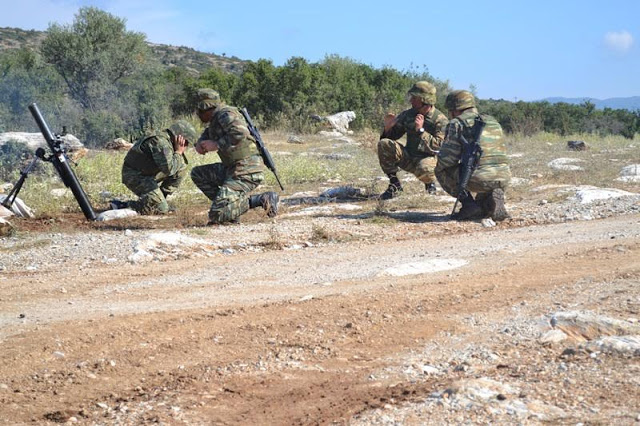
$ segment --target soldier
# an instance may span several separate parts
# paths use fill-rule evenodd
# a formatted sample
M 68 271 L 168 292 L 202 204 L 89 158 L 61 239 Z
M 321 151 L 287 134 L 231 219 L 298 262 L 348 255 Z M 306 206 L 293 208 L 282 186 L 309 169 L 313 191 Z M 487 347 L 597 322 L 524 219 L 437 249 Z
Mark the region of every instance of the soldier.
M 509 217 L 504 204 L 504 191 L 509 184 L 511 176 L 502 129 L 499 123 L 492 116 L 479 114 L 475 104 L 474 96 L 470 92 L 462 90 L 455 90 L 448 95 L 445 102 L 451 121 L 447 127 L 446 138 L 438 154 L 435 172 L 438 180 L 443 189 L 454 197 L 458 196 L 458 183 L 460 175 L 460 161 L 462 153 L 462 147 L 461 134 L 468 142 L 473 143 L 474 126 L 478 116 L 486 124 L 477 142 L 481 149 L 481 155 L 478 161 L 476 170 L 471 177 L 461 200 L 462 206 L 460 210 L 453 218 L 457 220 L 468 220 L 489 217 L 496 221 L 501 221 Z M 476 192 L 475 200 L 471 193 Z
M 195 185 L 213 202 L 209 211 L 209 224 L 219 224 L 227 222 L 236 222 L 240 216 L 252 208 L 262 207 L 270 218 L 277 215 L 279 196 L 274 192 L 267 192 L 257 195 L 247 195 L 264 181 L 263 162 L 257 150 L 255 142 L 248 129 L 246 121 L 239 110 L 222 102 L 218 93 L 211 89 L 200 89 L 197 93 L 198 101 L 196 108 L 200 121 L 209 124 L 195 146 L 196 151 L 203 155 L 209 152 L 217 152 L 222 162 L 195 167 L 191 170 L 191 177 Z
M 384 201 L 393 198 L 403 189 L 397 175 L 399 169 L 413 173 L 419 180 L 425 184 L 425 188 L 429 194 L 436 194 L 434 167 L 436 162 L 435 156 L 444 138 L 445 130 L 448 121 L 445 115 L 434 107 L 436 100 L 436 88 L 430 83 L 426 81 L 417 81 L 408 92 L 412 108 L 402 112 L 397 116 L 391 113 L 387 114 L 384 119 L 384 128 L 378 146 L 378 155 L 381 168 L 388 175 L 390 182 L 388 187 L 379 197 Z M 396 142 L 406 133 L 406 146 Z
M 175 192 L 186 174 L 187 162 L 184 152 L 189 142 L 194 142 L 197 136 L 195 129 L 191 124 L 183 120 L 179 120 L 163 131 L 145 135 L 136 142 L 126 155 L 122 169 L 122 181 L 124 185 L 138 196 L 138 200 L 126 202 L 111 200 L 111 208 L 131 208 L 141 214 L 163 214 L 169 212 L 169 207 L 165 197 Z

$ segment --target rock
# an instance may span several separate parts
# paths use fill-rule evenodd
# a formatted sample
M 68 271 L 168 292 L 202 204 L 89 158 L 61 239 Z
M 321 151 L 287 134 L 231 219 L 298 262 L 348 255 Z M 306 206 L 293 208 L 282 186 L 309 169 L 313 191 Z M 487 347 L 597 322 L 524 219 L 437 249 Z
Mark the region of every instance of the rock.
M 615 180 L 619 181 L 631 183 L 636 183 L 640 182 L 640 164 L 633 164 L 624 167 L 620 172 L 620 176 Z
M 112 150 L 122 151 L 129 150 L 133 145 L 133 143 L 131 143 L 121 138 L 117 138 L 105 144 L 105 149 Z
M 580 166 L 575 165 L 574 163 L 579 163 L 584 162 L 584 160 L 573 158 L 559 158 L 553 160 L 548 163 L 548 167 L 555 170 L 562 171 L 581 171 L 585 169 Z
M 483 218 L 481 222 L 482 226 L 486 228 L 495 227 L 496 225 L 496 223 L 490 218 Z
M 130 217 L 134 217 L 138 215 L 138 213 L 131 209 L 118 209 L 116 210 L 108 210 L 97 215 L 96 220 L 99 221 L 108 221 L 116 219 L 120 219 Z
M 587 150 L 588 147 L 584 141 L 577 140 L 567 141 L 567 147 L 569 150 L 578 151 L 582 151 Z
M 33 152 L 40 147 L 44 148 L 48 150 L 49 147 L 43 136 L 40 132 L 36 133 L 20 132 L 7 132 L 3 133 L 0 133 L 0 146 L 10 141 L 23 144 Z M 61 138 L 66 148 L 69 152 L 80 150 L 85 148 L 78 138 L 71 134 L 67 134 L 61 137 Z
M 636 335 L 632 336 L 606 336 L 593 341 L 588 342 L 582 345 L 583 348 L 591 352 L 602 352 L 616 354 L 636 356 L 640 356 L 640 335 Z
M 356 113 L 353 111 L 344 111 L 325 117 L 325 119 L 333 129 L 343 134 L 348 134 L 349 124 L 352 121 L 356 118 Z
M 362 197 L 362 189 L 358 188 L 348 185 L 342 186 L 328 189 L 322 192 L 319 196 L 325 198 L 350 199 L 360 197 Z
M 287 139 L 288 144 L 289 143 L 298 144 L 302 144 L 304 143 L 303 139 L 299 136 L 295 135 L 289 135 Z
M 558 312 L 553 315 L 556 319 L 556 328 L 562 331 L 574 340 L 583 341 L 591 340 L 605 336 L 609 336 L 640 335 L 640 326 L 626 321 L 611 318 L 590 313 L 574 312 Z
M 1 205 L 0 206 L 0 218 L 7 218 L 13 216 L 14 216 L 14 213 L 12 211 Z
M 0 218 L 0 237 L 4 237 L 12 235 L 14 233 L 15 229 L 11 223 L 5 219 L 1 217 Z
M 378 275 L 382 276 L 404 276 L 436 272 L 460 268 L 468 263 L 468 262 L 462 259 L 442 259 L 431 259 L 420 262 L 412 262 L 391 267 L 384 270 Z
M 568 335 L 561 330 L 554 329 L 548 331 L 542 335 L 539 340 L 541 344 L 545 344 L 558 343 L 568 339 Z
M 615 198 L 627 196 L 637 196 L 638 194 L 633 193 L 617 189 L 611 188 L 605 188 L 585 187 L 577 189 L 575 196 L 578 201 L 582 204 L 586 204 L 598 200 L 602 200 Z
M 31 208 L 30 208 L 18 197 L 16 197 L 13 202 L 12 207 L 11 205 L 11 210 L 16 216 L 26 218 L 34 218 L 35 216 Z M 0 203 L 4 201 L 7 196 L 3 194 L 0 194 Z

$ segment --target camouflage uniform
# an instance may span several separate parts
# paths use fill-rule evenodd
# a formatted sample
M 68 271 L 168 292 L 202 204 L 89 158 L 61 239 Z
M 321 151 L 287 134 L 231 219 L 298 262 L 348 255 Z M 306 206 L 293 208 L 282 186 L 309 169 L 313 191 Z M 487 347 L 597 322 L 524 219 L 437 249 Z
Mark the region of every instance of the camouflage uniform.
M 218 141 L 219 147 L 218 153 L 222 162 L 195 167 L 191 170 L 191 177 L 195 185 L 213 202 L 209 211 L 209 222 L 215 224 L 234 221 L 251 208 L 248 193 L 258 187 L 264 180 L 263 164 L 253 138 L 249 132 L 246 121 L 238 109 L 218 102 L 208 127 L 203 133 L 199 141 L 206 140 Z
M 388 175 L 391 181 L 389 192 L 390 196 L 385 198 L 392 198 L 391 188 L 395 191 L 402 190 L 401 186 L 395 175 L 401 169 L 413 174 L 429 188 L 435 181 L 434 169 L 436 162 L 435 157 L 444 138 L 446 126 L 449 121 L 444 114 L 434 107 L 424 116 L 423 132 L 415 130 L 415 122 L 416 116 L 419 112 L 415 107 L 402 112 L 396 117 L 396 121 L 392 128 L 382 133 L 381 139 L 378 143 L 378 154 L 380 165 L 384 173 Z M 408 91 L 410 95 L 420 97 L 425 104 L 434 105 L 436 98 L 435 87 L 427 82 L 418 82 Z M 406 146 L 396 141 L 406 134 Z M 391 187 L 395 185 L 395 189 Z
M 473 128 L 476 118 L 480 116 L 485 123 L 485 125 L 478 142 L 482 151 L 477 167 L 471 177 L 467 186 L 467 191 L 477 193 L 475 199 L 484 211 L 485 215 L 490 208 L 485 205 L 495 190 L 499 189 L 502 195 L 509 184 L 511 176 L 502 128 L 494 117 L 487 115 L 480 115 L 476 108 L 472 94 L 466 91 L 455 91 L 448 95 L 452 98 L 462 99 L 462 107 L 469 106 L 461 110 L 461 114 L 451 120 L 447 128 L 445 140 L 440 149 L 437 159 L 435 173 L 440 184 L 445 191 L 456 198 L 457 194 L 460 171 L 459 164 L 462 152 L 463 143 L 460 138 L 462 134 L 467 141 L 473 141 Z M 450 102 L 449 96 L 446 102 Z
M 378 156 L 382 170 L 387 174 L 397 173 L 400 168 L 415 175 L 421 182 L 428 184 L 435 181 L 434 168 L 436 163 L 435 156 L 444 138 L 446 126 L 448 121 L 443 113 L 433 107 L 425 117 L 424 132 L 416 131 L 414 121 L 418 112 L 412 108 L 399 114 L 396 124 L 388 131 L 383 133 L 378 145 Z M 406 134 L 406 147 L 395 141 Z
M 129 202 L 127 206 L 142 214 L 166 213 L 170 210 L 166 200 L 167 196 L 175 192 L 186 174 L 187 167 L 185 157 L 175 152 L 174 147 L 168 132 L 164 131 L 159 133 L 146 135 L 137 141 L 126 155 L 122 170 L 122 181 L 124 185 L 138 196 L 138 200 Z

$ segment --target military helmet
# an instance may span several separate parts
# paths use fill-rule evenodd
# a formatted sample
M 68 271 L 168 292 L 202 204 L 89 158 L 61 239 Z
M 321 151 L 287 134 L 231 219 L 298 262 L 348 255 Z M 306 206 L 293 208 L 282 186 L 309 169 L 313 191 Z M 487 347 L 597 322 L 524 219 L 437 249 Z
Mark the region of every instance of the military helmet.
M 445 108 L 448 110 L 463 110 L 475 107 L 475 99 L 472 93 L 468 91 L 464 90 L 456 90 L 449 93 L 446 98 L 445 103 Z
M 427 104 L 434 105 L 436 101 L 436 89 L 434 85 L 427 81 L 417 81 L 411 88 L 408 92 L 410 96 L 415 96 L 421 99 L 423 103 Z
M 196 108 L 201 111 L 204 111 L 213 108 L 217 107 L 221 102 L 220 96 L 218 92 L 212 89 L 208 88 L 201 88 L 196 93 L 196 97 L 197 101 Z
M 198 136 L 194 127 L 188 121 L 182 120 L 178 120 L 169 127 L 169 129 L 173 135 L 182 135 L 187 141 L 187 143 L 196 143 Z

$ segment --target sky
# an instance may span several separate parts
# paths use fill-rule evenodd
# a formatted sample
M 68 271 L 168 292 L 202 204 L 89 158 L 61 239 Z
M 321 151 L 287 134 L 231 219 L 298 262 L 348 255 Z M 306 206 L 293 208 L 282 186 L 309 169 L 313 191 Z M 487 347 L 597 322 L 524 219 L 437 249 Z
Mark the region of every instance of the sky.
M 0 0 L 0 27 L 46 30 L 51 23 L 71 25 L 80 7 L 93 6 L 125 20 L 127 30 L 145 33 L 148 42 L 190 47 L 200 51 L 252 60 L 269 59 L 278 67 L 292 57 L 302 57 L 311 62 L 320 62 L 328 55 L 339 55 L 376 68 L 387 66 L 400 70 L 428 71 L 433 77 L 449 82 L 453 89 L 474 89 L 480 98 L 533 101 L 549 97 L 604 98 L 640 96 L 640 0 L 536 0 L 474 0 L 396 3 L 392 1 L 324 0 L 271 0 L 201 1 L 191 0 Z

